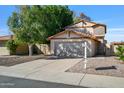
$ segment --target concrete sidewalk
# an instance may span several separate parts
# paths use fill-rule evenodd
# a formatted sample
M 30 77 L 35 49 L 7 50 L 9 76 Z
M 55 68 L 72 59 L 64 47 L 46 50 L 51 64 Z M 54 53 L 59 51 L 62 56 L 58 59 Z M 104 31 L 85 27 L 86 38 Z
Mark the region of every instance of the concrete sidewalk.
M 95 87 L 103 88 L 107 88 L 107 87 L 111 88 L 116 87 L 121 88 L 119 87 L 124 87 L 124 78 L 119 77 L 115 77 L 99 75 L 84 74 L 80 73 L 76 73 L 64 72 L 68 69 L 76 64 L 80 61 L 82 61 L 82 59 L 61 59 L 51 60 L 39 59 L 41 60 L 36 60 L 34 61 L 21 64 L 9 67 L 0 67 L 0 75 L 2 75 L 16 77 L 28 79 L 38 80 L 52 82 L 67 84 L 80 86 L 91 87 L 97 88 Z

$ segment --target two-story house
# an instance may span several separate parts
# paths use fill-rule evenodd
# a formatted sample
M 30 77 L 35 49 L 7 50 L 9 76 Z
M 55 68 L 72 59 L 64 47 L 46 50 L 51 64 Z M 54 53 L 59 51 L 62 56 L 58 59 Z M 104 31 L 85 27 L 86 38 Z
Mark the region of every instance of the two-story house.
M 87 44 L 87 56 L 91 57 L 92 56 L 101 55 L 105 55 L 111 49 L 107 48 L 106 47 L 106 40 L 104 40 L 105 35 L 106 31 L 106 25 L 93 22 L 90 22 L 82 20 L 78 22 L 71 25 L 65 27 L 63 31 L 58 33 L 54 35 L 49 37 L 48 39 L 50 40 L 50 54 L 52 54 L 56 56 L 65 57 L 83 57 L 84 55 L 84 47 L 85 49 L 84 42 L 88 43 Z M 1 36 L 0 39 L 0 55 L 9 55 L 10 53 L 5 46 L 5 41 L 6 43 L 9 39 L 10 41 L 10 36 Z M 22 45 L 21 46 L 19 45 L 17 49 L 16 54 L 27 54 L 28 52 L 28 48 L 26 44 L 26 46 Z M 37 45 L 37 48 L 36 49 L 32 48 L 34 49 L 32 50 L 36 50 L 37 49 L 38 51 L 40 50 L 45 54 L 47 54 L 46 51 L 46 49 L 49 50 L 49 48 L 47 49 L 46 47 L 44 50 L 44 45 L 42 48 L 41 46 L 43 45 Z M 44 51 L 45 49 L 45 52 L 42 51 Z
M 106 25 L 93 22 L 85 21 L 86 20 L 82 20 L 78 22 L 71 25 L 65 27 L 64 29 L 65 30 L 61 32 L 49 37 L 48 40 L 50 40 L 51 55 L 52 54 L 56 56 L 67 57 L 83 57 L 84 55 L 84 42 L 88 43 L 87 44 L 87 56 L 92 57 L 90 56 L 100 55 L 104 55 L 106 50 L 105 46 L 106 44 L 106 40 L 104 40 L 104 39 L 106 32 Z

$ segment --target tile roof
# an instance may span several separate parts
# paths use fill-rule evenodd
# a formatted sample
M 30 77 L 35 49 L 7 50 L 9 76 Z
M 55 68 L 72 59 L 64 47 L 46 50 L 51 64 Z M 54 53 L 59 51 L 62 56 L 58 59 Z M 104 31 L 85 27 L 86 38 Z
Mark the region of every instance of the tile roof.
M 13 37 L 12 35 L 9 35 L 5 36 L 0 36 L 0 41 L 9 40 Z
M 111 45 L 124 45 L 124 42 L 112 42 Z

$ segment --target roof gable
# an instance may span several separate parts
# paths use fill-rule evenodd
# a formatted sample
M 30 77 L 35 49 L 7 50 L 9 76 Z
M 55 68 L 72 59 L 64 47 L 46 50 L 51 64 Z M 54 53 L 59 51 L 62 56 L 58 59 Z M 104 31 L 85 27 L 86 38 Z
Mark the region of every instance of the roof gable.
M 55 39 L 69 39 L 72 38 L 70 39 L 79 38 L 89 38 L 94 40 L 99 41 L 96 37 L 92 35 L 79 32 L 71 30 L 65 30 L 52 36 L 48 37 L 48 40 Z
M 68 28 L 76 28 L 74 27 L 78 28 L 82 28 L 93 27 L 104 26 L 105 28 L 106 25 L 98 23 L 88 21 L 82 20 L 79 21 L 71 25 L 65 27 L 65 29 Z
M 78 34 L 76 34 L 72 31 L 66 30 L 63 31 L 58 33 L 52 36 L 48 37 L 48 40 L 53 39 L 59 39 L 62 38 L 60 39 L 65 38 L 77 38 L 82 37 Z

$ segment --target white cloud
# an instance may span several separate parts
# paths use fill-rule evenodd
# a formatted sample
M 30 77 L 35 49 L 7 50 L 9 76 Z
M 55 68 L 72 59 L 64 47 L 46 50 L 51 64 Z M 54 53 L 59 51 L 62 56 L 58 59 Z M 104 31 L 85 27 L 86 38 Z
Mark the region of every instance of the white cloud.
M 105 36 L 108 37 L 108 36 L 111 37 L 111 36 L 114 37 L 124 37 L 124 34 L 110 34 Z
M 124 31 L 124 28 L 109 28 L 106 30 L 111 31 Z

